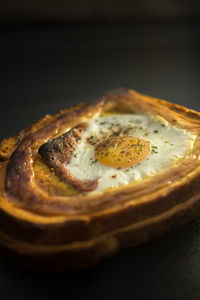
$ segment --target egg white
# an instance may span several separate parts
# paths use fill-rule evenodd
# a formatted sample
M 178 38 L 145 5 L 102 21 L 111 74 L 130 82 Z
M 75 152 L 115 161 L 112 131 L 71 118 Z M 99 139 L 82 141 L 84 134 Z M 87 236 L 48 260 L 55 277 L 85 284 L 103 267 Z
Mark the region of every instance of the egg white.
M 65 167 L 75 176 L 80 179 L 93 179 L 100 178 L 99 184 L 94 192 L 101 191 L 110 188 L 114 188 L 136 182 L 148 177 L 153 176 L 167 169 L 174 164 L 177 164 L 188 155 L 193 149 L 196 136 L 192 135 L 187 131 L 173 126 L 165 120 L 165 123 L 161 122 L 158 118 L 150 116 L 146 114 L 114 114 L 116 115 L 97 116 L 88 122 L 88 128 L 83 134 L 80 141 L 79 141 L 76 149 L 72 155 L 70 162 Z M 124 129 L 127 135 L 141 138 L 145 140 L 149 141 L 151 151 L 148 157 L 139 164 L 130 168 L 125 168 L 119 169 L 103 165 L 96 160 L 94 151 L 96 146 L 88 143 L 88 138 L 94 137 L 100 141 L 103 140 L 111 134 L 111 131 L 117 131 L 119 128 Z

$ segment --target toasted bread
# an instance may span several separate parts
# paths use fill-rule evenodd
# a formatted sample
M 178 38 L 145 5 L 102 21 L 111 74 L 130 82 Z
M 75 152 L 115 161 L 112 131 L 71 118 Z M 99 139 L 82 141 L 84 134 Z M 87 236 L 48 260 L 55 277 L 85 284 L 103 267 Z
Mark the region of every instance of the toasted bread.
M 140 94 L 135 91 L 126 89 L 118 89 L 91 103 L 81 104 L 66 110 L 62 111 L 54 116 L 46 116 L 35 124 L 17 134 L 2 141 L 0 145 L 0 245 L 22 265 L 49 272 L 90 267 L 98 263 L 102 258 L 113 254 L 123 247 L 133 246 L 143 243 L 160 236 L 173 229 L 197 217 L 200 213 L 200 138 L 200 113 L 172 103 Z M 186 131 L 196 138 L 188 154 L 177 164 L 173 164 L 162 172 L 136 182 L 103 191 L 99 193 L 94 192 L 98 182 L 90 180 L 80 181 L 69 176 L 63 169 L 65 161 L 69 160 L 72 152 L 84 129 L 81 124 L 86 123 L 95 116 L 108 112 L 127 113 L 131 114 L 138 111 L 156 116 L 176 127 Z M 55 150 L 57 144 L 61 145 L 59 151 Z M 65 152 L 66 142 L 68 146 L 68 152 Z

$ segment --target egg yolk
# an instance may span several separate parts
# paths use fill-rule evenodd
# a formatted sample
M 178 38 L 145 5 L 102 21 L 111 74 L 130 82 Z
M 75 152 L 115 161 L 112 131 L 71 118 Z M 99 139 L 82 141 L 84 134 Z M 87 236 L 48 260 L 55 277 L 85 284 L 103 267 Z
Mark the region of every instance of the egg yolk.
M 120 168 L 127 168 L 135 165 L 139 163 L 143 160 L 149 155 L 150 151 L 149 142 L 137 137 L 125 136 L 122 137 L 118 136 L 113 136 L 97 145 L 95 149 L 95 156 L 98 161 L 104 165 L 111 167 Z

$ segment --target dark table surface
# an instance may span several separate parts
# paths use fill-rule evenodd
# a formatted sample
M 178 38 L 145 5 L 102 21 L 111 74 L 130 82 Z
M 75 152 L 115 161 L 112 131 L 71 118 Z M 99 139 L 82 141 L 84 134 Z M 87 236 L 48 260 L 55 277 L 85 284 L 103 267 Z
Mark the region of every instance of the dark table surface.
M 81 101 L 95 100 L 105 92 L 117 86 L 129 87 L 150 95 L 166 99 L 200 111 L 200 23 L 188 23 L 138 24 L 122 24 L 71 26 L 56 27 L 36 26 L 2 29 L 0 34 L 0 139 L 10 135 L 36 121 L 47 113 L 56 113 L 61 109 Z M 61 295 L 67 299 L 77 299 L 81 297 L 85 299 L 118 299 L 200 299 L 200 218 L 172 232 L 161 238 L 144 245 L 129 249 L 125 249 L 111 258 L 103 260 L 98 266 L 90 270 L 85 270 L 74 273 L 67 273 L 51 276 L 27 272 L 16 266 L 1 253 L 0 258 L 0 299 L 60 299 Z

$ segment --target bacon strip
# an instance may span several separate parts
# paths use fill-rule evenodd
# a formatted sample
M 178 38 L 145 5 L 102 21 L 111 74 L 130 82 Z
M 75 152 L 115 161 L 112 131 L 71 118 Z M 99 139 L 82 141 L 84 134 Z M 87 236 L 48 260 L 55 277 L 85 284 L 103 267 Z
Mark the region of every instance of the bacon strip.
M 66 168 L 66 164 L 70 161 L 72 153 L 76 149 L 77 143 L 80 139 L 82 134 L 87 127 L 87 123 L 81 123 L 76 127 L 57 138 L 53 139 L 46 143 L 41 146 L 38 151 L 41 156 L 47 165 L 54 170 L 55 174 L 64 182 L 73 186 L 78 190 L 83 192 L 86 191 L 93 191 L 97 186 L 99 181 L 98 179 L 94 180 L 81 180 L 76 177 L 70 173 L 68 169 Z

